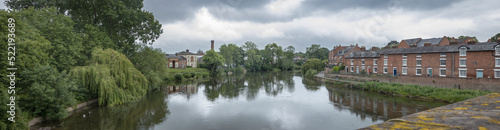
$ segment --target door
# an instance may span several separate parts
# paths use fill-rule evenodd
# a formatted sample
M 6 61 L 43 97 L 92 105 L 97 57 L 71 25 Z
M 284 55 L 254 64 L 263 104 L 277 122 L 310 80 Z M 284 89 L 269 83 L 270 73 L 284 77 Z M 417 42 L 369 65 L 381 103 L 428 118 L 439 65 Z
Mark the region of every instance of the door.
M 356 69 L 356 73 L 359 74 L 359 66 L 357 66 Z
M 172 68 L 176 68 L 176 66 L 174 65 L 176 65 L 175 61 L 172 61 L 172 66 L 173 64 Z
M 397 68 L 395 66 L 393 69 L 393 75 L 396 76 L 397 74 Z
M 427 72 L 429 77 L 432 77 L 432 68 L 428 68 L 428 72 Z

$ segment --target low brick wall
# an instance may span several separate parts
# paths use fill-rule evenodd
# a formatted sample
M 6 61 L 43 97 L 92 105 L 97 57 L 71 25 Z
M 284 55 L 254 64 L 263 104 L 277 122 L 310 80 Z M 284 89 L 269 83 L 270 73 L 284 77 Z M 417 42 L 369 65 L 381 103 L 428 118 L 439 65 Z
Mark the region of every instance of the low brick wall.
M 366 77 L 353 75 L 339 74 L 326 74 L 326 77 L 336 77 L 348 79 L 354 79 L 360 81 L 376 81 L 392 83 L 412 84 L 424 86 L 430 86 L 442 88 L 470 89 L 479 90 L 484 90 L 496 92 L 500 92 L 500 79 L 489 79 L 485 78 L 481 79 L 467 78 L 457 78 L 441 77 L 407 76 L 388 77 L 382 76 L 378 76 Z

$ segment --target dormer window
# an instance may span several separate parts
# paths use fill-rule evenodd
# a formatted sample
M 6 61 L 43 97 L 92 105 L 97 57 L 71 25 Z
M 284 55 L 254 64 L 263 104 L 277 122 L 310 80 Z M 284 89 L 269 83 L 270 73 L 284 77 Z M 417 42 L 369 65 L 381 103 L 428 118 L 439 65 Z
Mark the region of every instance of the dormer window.
M 500 56 L 500 44 L 496 46 L 495 49 L 495 54 L 496 56 Z
M 386 54 L 384 54 L 384 58 L 388 58 L 388 55 Z
M 459 56 L 466 56 L 466 54 L 467 48 L 465 47 L 460 47 L 459 50 Z
M 363 53 L 362 51 L 361 54 L 364 58 L 365 54 L 364 51 Z
M 353 53 L 350 53 L 350 56 L 353 57 Z

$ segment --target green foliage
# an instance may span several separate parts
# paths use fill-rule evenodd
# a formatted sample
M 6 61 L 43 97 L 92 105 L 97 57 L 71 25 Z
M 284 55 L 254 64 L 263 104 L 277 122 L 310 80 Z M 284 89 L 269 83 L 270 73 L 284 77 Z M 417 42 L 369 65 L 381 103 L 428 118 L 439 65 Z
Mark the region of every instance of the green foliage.
M 305 73 L 305 77 L 311 78 L 317 74 L 318 74 L 318 71 L 317 71 L 313 69 L 310 69 Z
M 161 84 L 165 83 L 166 73 L 165 74 L 167 67 L 166 68 L 167 60 L 165 57 L 165 54 L 159 48 L 155 48 L 147 46 L 142 46 L 135 54 L 134 52 L 130 58 L 130 61 L 134 64 L 135 68 L 139 70 L 146 77 L 149 82 L 149 88 L 152 89 L 159 87 Z
M 252 50 L 247 50 L 246 54 L 247 56 L 247 60 L 245 62 L 245 67 L 246 67 L 248 71 L 252 71 L 252 72 L 256 71 L 260 71 L 262 66 L 262 58 L 260 54 L 259 56 L 259 51 L 255 49 L 250 49 Z
M 499 39 L 500 37 L 500 33 L 497 33 L 497 34 L 490 38 L 491 42 L 499 42 L 500 43 Z
M 332 68 L 332 71 L 335 72 L 339 72 L 340 70 L 340 66 L 336 66 Z
M 76 67 L 72 70 L 72 74 L 80 80 L 79 86 L 88 89 L 92 97 L 98 97 L 100 106 L 111 106 L 128 102 L 135 101 L 145 95 L 148 88 L 148 82 L 145 76 L 138 70 L 134 66 L 128 59 L 126 56 L 112 49 L 103 50 L 99 48 L 95 48 L 92 54 L 92 59 L 88 62 L 91 63 L 87 66 Z
M 22 113 L 21 109 L 18 104 L 16 107 L 15 106 L 15 111 L 16 117 L 14 118 L 15 122 L 12 122 L 7 119 L 11 116 L 7 111 L 10 111 L 10 107 L 9 107 L 5 104 L 9 104 L 11 100 L 6 88 L 7 88 L 4 84 L 0 84 L 0 103 L 3 105 L 0 105 L 0 110 L 4 114 L 0 114 L 0 129 L 3 130 L 12 130 L 29 129 L 27 115 L 26 113 Z M 15 96 L 16 99 L 19 99 L 19 96 Z M 20 102 L 15 103 L 17 104 Z
M 33 116 L 41 116 L 47 119 L 52 120 L 61 119 L 66 117 L 68 113 L 67 114 L 66 108 L 76 104 L 75 97 L 73 93 L 77 88 L 73 79 L 70 78 L 70 75 L 65 72 L 64 71 L 60 73 L 54 68 L 50 66 L 42 66 L 40 67 L 36 67 L 33 71 L 27 70 L 22 72 L 20 76 L 23 77 L 22 84 L 28 86 L 30 86 L 22 89 L 22 91 L 25 95 L 21 97 L 20 102 L 21 107 L 25 110 L 30 110 Z
M 478 90 L 462 90 L 458 89 L 440 88 L 433 87 L 427 86 L 409 85 L 405 85 L 397 83 L 393 83 L 371 82 L 367 82 L 364 84 L 360 84 L 359 87 L 366 90 L 371 91 L 387 93 L 393 94 L 405 97 L 413 97 L 428 98 L 434 100 L 438 100 L 448 102 L 450 103 L 457 102 L 488 94 L 491 92 L 480 91 Z
M 210 50 L 205 53 L 207 54 L 203 56 L 203 60 L 205 63 L 205 64 L 209 70 L 211 75 L 217 75 L 216 71 L 217 67 L 222 65 L 225 61 L 223 57 L 214 51 L 212 50 Z
M 315 57 L 315 59 L 326 60 L 328 59 L 328 55 L 329 51 L 328 49 L 323 47 L 323 48 L 318 44 L 312 44 L 311 47 L 307 47 L 306 50 L 305 56 L 310 59 L 314 59 Z
M 174 76 L 175 80 L 178 81 L 182 81 L 183 77 L 184 78 L 183 74 L 179 73 L 176 73 Z
M 227 44 L 229 45 L 224 44 L 219 48 L 220 52 L 220 56 L 221 54 L 225 60 L 225 64 L 229 66 L 231 68 L 234 66 L 243 65 L 244 63 L 244 59 L 243 61 L 244 55 L 244 50 L 234 44 Z
M 192 77 L 193 76 L 189 73 L 184 73 L 183 76 L 184 78 L 188 79 Z
M 83 49 L 81 36 L 75 32 L 73 27 L 75 23 L 69 17 L 59 13 L 56 8 L 52 7 L 53 8 L 42 8 L 38 11 L 33 8 L 29 8 L 15 13 L 19 16 L 19 20 L 31 25 L 40 31 L 41 36 L 42 36 L 51 42 L 51 48 L 47 51 L 50 57 L 54 58 L 51 63 L 52 65 L 56 66 L 58 70 L 68 70 L 75 65 L 77 65 L 77 61 L 81 61 L 82 57 L 81 53 Z
M 304 64 L 302 68 L 302 74 L 305 74 L 308 70 L 312 69 L 318 71 L 323 71 L 325 66 L 325 63 L 321 61 L 318 59 L 311 59 L 307 60 Z
M 392 48 L 394 46 L 398 46 L 399 43 L 398 42 L 393 40 L 393 41 L 388 42 L 386 46 L 383 47 L 385 48 Z

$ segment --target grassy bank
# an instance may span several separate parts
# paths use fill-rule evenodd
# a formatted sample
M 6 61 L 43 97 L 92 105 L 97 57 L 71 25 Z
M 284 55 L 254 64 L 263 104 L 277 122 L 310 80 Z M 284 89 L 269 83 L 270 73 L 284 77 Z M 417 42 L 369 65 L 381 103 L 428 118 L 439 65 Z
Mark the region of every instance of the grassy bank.
M 166 80 L 168 81 L 179 82 L 194 80 L 202 79 L 210 77 L 209 76 L 209 72 L 207 69 L 201 68 L 194 68 L 176 69 L 168 68 L 165 73 L 168 75 Z
M 353 88 L 357 89 L 361 89 L 366 91 L 370 91 L 404 97 L 415 98 L 429 100 L 439 101 L 451 103 L 457 102 L 488 94 L 492 92 L 476 90 L 465 90 L 459 89 L 443 88 L 439 88 L 428 86 L 424 86 L 404 84 L 394 83 L 375 82 L 371 81 L 353 85 Z M 336 86 L 340 86 L 340 83 L 336 82 Z

